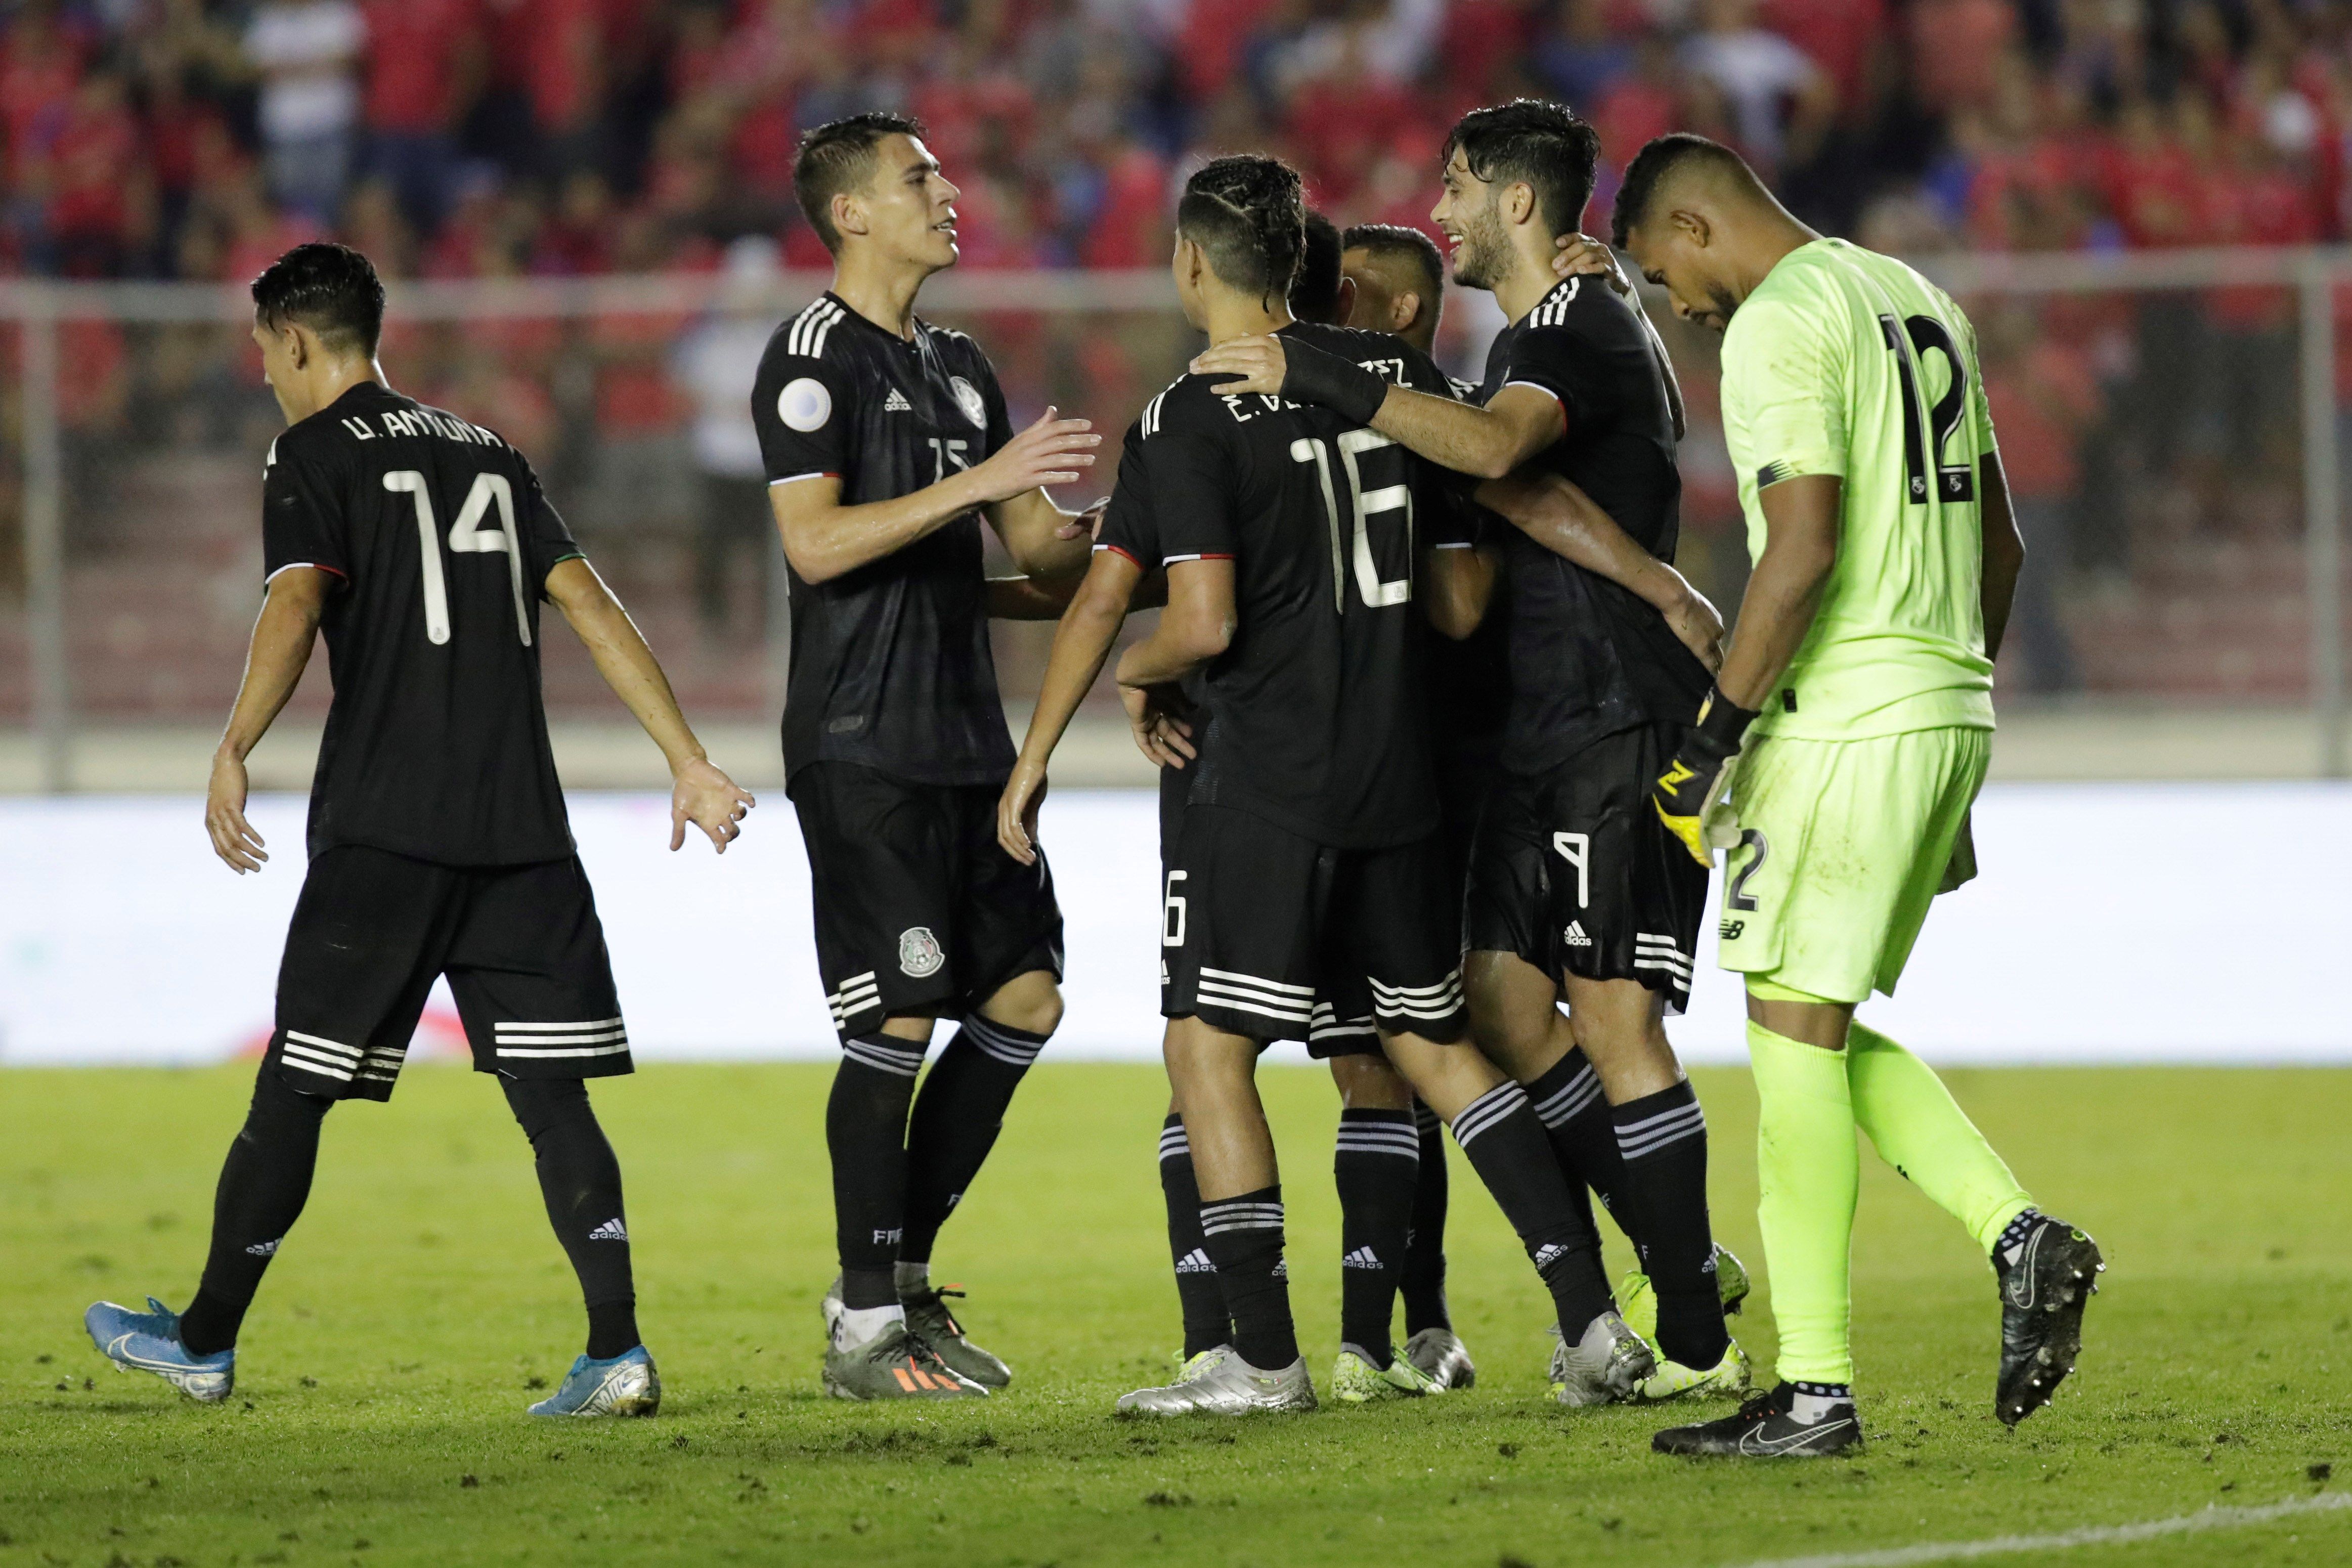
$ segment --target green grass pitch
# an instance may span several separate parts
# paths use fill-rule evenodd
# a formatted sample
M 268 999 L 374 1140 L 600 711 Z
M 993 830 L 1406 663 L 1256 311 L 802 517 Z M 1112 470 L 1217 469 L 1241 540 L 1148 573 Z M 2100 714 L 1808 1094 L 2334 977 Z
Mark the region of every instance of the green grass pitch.
M 593 1090 L 627 1174 L 644 1326 L 665 1374 L 666 1408 L 654 1422 L 538 1424 L 521 1407 L 576 1352 L 582 1326 L 570 1271 L 544 1225 L 524 1142 L 489 1082 L 458 1069 L 413 1068 L 391 1107 L 347 1106 L 330 1117 L 316 1193 L 247 1321 L 237 1396 L 213 1409 L 106 1366 L 79 1328 L 91 1299 L 185 1300 L 200 1267 L 216 1163 L 241 1113 L 250 1069 L 0 1073 L 0 1564 L 538 1563 L 1375 1564 L 1725 1564 L 2119 1524 L 2330 1492 L 2352 1473 L 2352 1071 L 1957 1071 L 1949 1081 L 2041 1198 L 2098 1235 L 2112 1263 L 2078 1375 L 2053 1407 L 2011 1434 L 1990 1411 L 1998 1318 L 1986 1264 L 1954 1224 L 1867 1157 L 1854 1285 L 1869 1448 L 1859 1461 L 1753 1468 L 1663 1460 L 1646 1449 L 1658 1411 L 1563 1412 L 1544 1396 L 1545 1299 L 1491 1202 L 1455 1159 L 1452 1300 L 1482 1373 L 1476 1390 L 1428 1402 L 1242 1423 L 1128 1424 L 1109 1415 L 1118 1394 L 1166 1374 L 1176 1331 L 1152 1152 L 1165 1087 L 1154 1068 L 1048 1064 L 1032 1074 L 991 1166 L 943 1238 L 938 1274 L 970 1285 L 970 1324 L 1018 1373 L 1009 1394 L 950 1410 L 845 1406 L 819 1394 L 817 1299 L 833 1271 L 822 1122 L 826 1066 L 661 1066 Z M 1322 1074 L 1269 1068 L 1262 1076 L 1287 1168 L 1295 1306 L 1318 1381 L 1336 1349 L 1338 1223 L 1328 1174 L 1336 1099 Z M 2352 1513 L 2336 1510 L 2221 1532 L 2000 1558 L 2089 1564 L 2352 1563 Z M 1706 1072 L 1718 1234 L 1760 1269 L 1753 1212 L 1753 1098 L 1745 1073 Z M 1773 1351 L 1768 1300 L 1734 1325 L 1765 1367 Z

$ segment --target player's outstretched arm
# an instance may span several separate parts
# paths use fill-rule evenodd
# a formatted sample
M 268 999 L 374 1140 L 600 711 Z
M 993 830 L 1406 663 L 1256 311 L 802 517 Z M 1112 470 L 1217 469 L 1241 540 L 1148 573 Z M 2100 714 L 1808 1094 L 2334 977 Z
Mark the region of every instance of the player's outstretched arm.
M 585 646 L 603 678 L 662 750 L 674 778 L 671 850 L 682 847 L 688 822 L 703 830 L 719 854 L 741 832 L 740 822 L 757 800 L 711 763 L 687 722 L 663 670 L 629 616 L 584 558 L 574 556 L 557 563 L 546 580 L 546 592 Z
M 1040 691 L 1017 762 L 999 801 L 997 838 L 1009 855 L 1024 865 L 1034 863 L 1037 815 L 1048 789 L 1048 761 L 1081 701 L 1099 676 L 1143 574 L 1139 564 L 1116 550 L 1096 551 L 1091 567 L 1061 617 Z
M 1722 667 L 1725 626 L 1717 608 L 1670 564 L 1657 559 L 1633 539 L 1578 486 L 1559 476 L 1525 471 L 1485 483 L 1476 490 L 1476 500 L 1552 552 L 1630 591 L 1660 612 L 1675 636 L 1712 672 Z
M 1230 377 L 1213 387 L 1221 395 L 1260 394 L 1323 405 L 1397 441 L 1421 456 L 1449 469 L 1488 479 L 1507 475 L 1564 433 L 1564 410 L 1557 396 L 1532 385 L 1507 385 L 1484 407 L 1391 384 L 1366 367 L 1318 348 L 1268 334 L 1237 339 L 1213 346 L 1190 363 L 1193 374 Z
M 1997 660 L 2027 551 L 2014 516 L 2008 487 L 1997 452 L 1987 452 L 1979 462 L 1982 548 L 1980 595 L 1986 658 Z
M 1031 578 L 1063 583 L 1072 589 L 1088 568 L 1095 533 L 1100 523 L 1100 503 L 1076 513 L 1066 511 L 1042 489 L 1031 489 L 989 507 L 989 521 L 1021 570 Z
M 1422 595 L 1426 620 L 1441 635 L 1456 641 L 1472 636 L 1483 621 L 1490 603 L 1497 572 L 1496 558 L 1488 550 L 1465 547 L 1431 549 L 1423 553 L 1422 570 L 1425 591 Z
M 247 664 L 227 725 L 212 761 L 205 822 L 216 855 L 238 874 L 259 869 L 268 858 L 263 840 L 244 815 L 249 788 L 246 760 L 297 689 L 313 647 L 331 584 L 331 574 L 312 566 L 293 566 L 280 572 L 269 581 L 264 605 L 251 637 Z
M 1093 448 L 1101 441 L 1086 419 L 1058 420 L 1052 408 L 983 462 L 909 494 L 887 500 L 846 506 L 840 504 L 841 481 L 837 476 L 818 473 L 770 486 L 770 500 L 787 560 L 804 582 L 822 583 L 893 553 L 974 508 L 992 507 L 1046 486 L 1076 482 L 1094 463 Z

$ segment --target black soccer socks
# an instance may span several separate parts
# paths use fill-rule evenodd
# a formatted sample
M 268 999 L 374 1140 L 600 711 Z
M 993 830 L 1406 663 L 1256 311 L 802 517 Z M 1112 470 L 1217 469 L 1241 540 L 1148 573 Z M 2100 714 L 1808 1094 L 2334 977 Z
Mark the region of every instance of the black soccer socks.
M 924 1044 L 877 1032 L 846 1040 L 827 1107 L 826 1135 L 831 1163 L 844 1305 L 853 1310 L 899 1306 L 895 1273 L 906 1221 L 908 1177 L 907 1133 L 916 1077 L 927 1050 Z
M 1645 1268 L 1658 1299 L 1657 1347 L 1665 1358 L 1699 1370 L 1711 1369 L 1721 1361 L 1729 1344 L 1718 1293 L 1706 1196 L 1707 1147 L 1704 1114 L 1688 1081 L 1612 1108 L 1611 1115 L 1624 1167 L 1630 1205 L 1637 1215 Z
M 975 1012 L 969 1015 L 923 1080 L 906 1133 L 907 1163 L 904 1235 L 897 1256 L 901 1262 L 929 1263 L 938 1232 L 983 1164 L 995 1142 L 1013 1094 L 1047 1037 L 986 1019 Z
M 1401 1283 L 1407 1338 L 1432 1328 L 1452 1329 L 1446 1299 L 1444 1239 L 1449 1197 L 1447 1163 L 1444 1146 L 1444 1124 L 1427 1105 L 1416 1101 L 1414 1112 L 1419 1145 L 1416 1184 Z
M 621 1174 L 615 1155 L 594 1114 L 583 1079 L 520 1079 L 501 1075 L 499 1080 L 513 1113 L 530 1142 L 549 1220 L 574 1268 L 590 1320 L 586 1355 L 603 1361 L 637 1347 L 631 1248 L 625 1215 Z
M 1202 1204 L 1201 1213 L 1206 1248 L 1213 1260 L 1234 1330 L 1233 1345 L 1243 1360 L 1264 1372 L 1285 1369 L 1299 1359 L 1284 1264 L 1284 1211 L 1278 1185 Z
M 1563 1337 L 1573 1345 L 1594 1319 L 1612 1306 L 1612 1298 L 1600 1261 L 1598 1239 L 1588 1207 L 1577 1203 L 1526 1092 L 1507 1079 L 1479 1097 L 1455 1117 L 1453 1126 L 1456 1141 L 1513 1226 L 1554 1299 Z
M 332 1101 L 292 1089 L 274 1067 L 266 1063 L 259 1072 L 246 1122 L 234 1139 L 217 1184 L 210 1247 L 199 1290 L 179 1321 L 183 1344 L 194 1355 L 208 1355 L 233 1346 L 265 1270 L 306 1204 L 312 1181 L 323 1119 Z
M 1223 1290 L 1202 1232 L 1199 1191 L 1187 1136 L 1181 1116 L 1172 1112 L 1165 1119 L 1160 1138 L 1160 1173 L 1166 1209 L 1171 1254 L 1182 1318 L 1184 1360 L 1231 1341 L 1234 1333 Z
M 1341 1212 L 1342 1343 L 1357 1348 L 1376 1369 L 1386 1370 L 1393 1357 L 1390 1328 L 1411 1232 L 1421 1155 L 1420 1141 L 1411 1110 L 1342 1110 L 1337 1138 L 1334 1174 Z
M 1594 1192 L 1640 1254 L 1643 1246 L 1636 1205 L 1627 1197 L 1624 1167 L 1598 1074 L 1580 1048 L 1573 1048 L 1526 1089 L 1570 1183 Z

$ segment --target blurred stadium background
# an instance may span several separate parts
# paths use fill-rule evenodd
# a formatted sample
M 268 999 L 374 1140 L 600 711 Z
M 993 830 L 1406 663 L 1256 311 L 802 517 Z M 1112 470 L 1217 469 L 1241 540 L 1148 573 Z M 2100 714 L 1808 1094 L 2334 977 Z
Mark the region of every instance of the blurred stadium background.
M 1527 91 L 1561 96 L 1596 121 L 1613 163 L 1665 129 L 1694 128 L 1740 145 L 1810 222 L 1909 258 L 1954 288 L 1972 313 L 2032 557 L 2001 673 L 2000 781 L 2105 781 L 2069 799 L 2085 825 L 2114 810 L 2175 851 L 2094 931 L 2087 880 L 2149 848 L 2045 824 L 1987 866 L 1985 927 L 2036 951 L 2130 938 L 2150 990 L 2147 1014 L 2108 1015 L 2115 1041 L 2172 1020 L 2151 1051 L 2352 1055 L 2352 1024 L 2260 1018 L 2219 1035 L 2157 993 L 2284 931 L 2292 965 L 2344 949 L 2343 914 L 2280 904 L 2282 863 L 2340 883 L 2352 795 L 2319 784 L 2161 789 L 2148 781 L 2320 781 L 2346 771 L 2343 508 L 2352 409 L 2352 4 L 2262 0 L 22 0 L 0 31 L 0 761 L 8 879 L 26 894 L 0 938 L 0 1061 L 91 1049 L 184 1057 L 151 998 L 103 1040 L 80 1013 L 110 952 L 182 951 L 173 986 L 234 982 L 262 1021 L 283 911 L 214 875 L 192 813 L 257 602 L 260 457 L 280 421 L 247 338 L 245 280 L 292 242 L 330 233 L 365 248 L 397 283 L 383 357 L 396 385 L 509 435 L 645 626 L 718 758 L 755 786 L 780 783 L 781 566 L 744 402 L 767 331 L 825 284 L 823 250 L 793 208 L 787 174 L 797 130 L 865 106 L 919 113 L 962 196 L 962 265 L 926 291 L 925 313 L 978 333 L 1024 419 L 1052 403 L 1116 435 L 1192 350 L 1161 271 L 1171 193 L 1202 157 L 1245 147 L 1285 152 L 1335 220 L 1425 223 L 1443 132 L 1463 108 Z M 1714 404 L 1714 339 L 1664 322 L 1691 403 L 1682 566 L 1729 614 L 1747 559 Z M 658 786 L 660 765 L 567 637 L 548 641 L 549 693 L 566 782 L 584 790 Z M 1063 787 L 1149 783 L 1101 691 L 1055 774 Z M 319 668 L 253 763 L 257 788 L 305 788 L 329 688 Z M 1016 726 L 1042 667 L 1051 626 L 1000 626 L 999 668 Z M 1473 375 L 1498 320 L 1487 295 L 1453 295 L 1440 357 Z M 806 965 L 803 910 L 755 910 L 757 962 Z M 791 1048 L 827 1046 L 815 990 L 767 972 L 788 1014 Z M 710 1048 L 774 1048 L 776 1029 L 691 1019 L 669 1034 Z M 755 821 L 780 883 L 801 875 L 781 792 Z M 299 812 L 280 811 L 271 898 L 290 905 Z M 1152 1031 L 1148 973 L 1120 994 L 1117 1041 Z M 667 895 L 596 865 L 607 906 Z M 1150 912 L 1148 866 L 1100 904 Z M 2012 1053 L 2063 1047 L 2079 1029 L 2011 1033 Z M 1587 227 L 1605 227 L 1608 167 Z

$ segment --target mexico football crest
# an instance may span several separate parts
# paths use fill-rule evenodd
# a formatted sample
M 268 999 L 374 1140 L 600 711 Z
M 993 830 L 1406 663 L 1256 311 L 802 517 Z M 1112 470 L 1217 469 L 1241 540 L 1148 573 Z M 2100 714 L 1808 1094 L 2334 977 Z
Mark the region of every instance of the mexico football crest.
M 939 971 L 944 963 L 946 954 L 929 928 L 918 926 L 903 931 L 898 938 L 898 963 L 902 972 L 913 978 L 926 978 Z
M 961 375 L 950 377 L 950 386 L 956 402 L 967 418 L 976 426 L 986 426 L 987 409 L 982 396 L 970 381 Z

